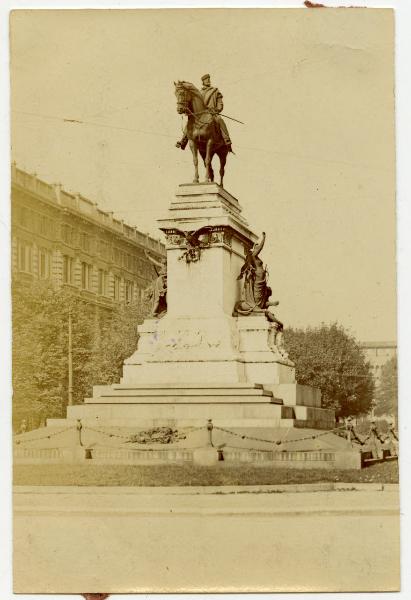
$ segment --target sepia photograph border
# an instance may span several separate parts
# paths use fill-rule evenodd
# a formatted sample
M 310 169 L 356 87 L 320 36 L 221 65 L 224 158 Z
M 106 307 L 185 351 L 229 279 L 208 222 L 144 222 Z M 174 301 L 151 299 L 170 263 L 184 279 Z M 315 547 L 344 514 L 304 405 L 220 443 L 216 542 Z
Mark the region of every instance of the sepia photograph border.
M 393 8 L 395 12 L 396 46 L 396 141 L 397 163 L 397 226 L 398 321 L 399 372 L 399 423 L 401 456 L 400 462 L 401 534 L 401 593 L 345 593 L 275 594 L 275 598 L 305 597 L 327 599 L 332 597 L 341 598 L 406 598 L 411 596 L 411 570 L 406 566 L 411 564 L 411 446 L 409 442 L 411 415 L 410 397 L 411 387 L 411 329 L 409 311 L 411 304 L 411 279 L 409 275 L 411 256 L 411 154 L 410 150 L 411 130 L 411 73 L 409 67 L 411 52 L 411 2 L 404 0 L 385 2 L 360 0 L 357 6 L 373 8 Z M 5 0 L 0 7 L 1 47 L 0 80 L 2 125 L 0 129 L 2 157 L 0 184 L 1 188 L 0 221 L 2 233 L 0 237 L 2 259 L 0 269 L 0 303 L 2 311 L 0 378 L 3 395 L 0 428 L 1 494 L 0 527 L 0 597 L 5 600 L 49 600 L 55 595 L 47 594 L 12 594 L 12 547 L 11 464 L 12 456 L 11 403 L 11 323 L 10 274 L 10 134 L 8 20 L 11 9 L 66 9 L 93 8 L 100 9 L 117 8 L 248 8 L 303 8 L 303 2 L 273 1 L 267 2 L 130 2 L 120 1 L 114 2 L 73 0 L 66 2 L 48 0 L 38 1 L 17 1 Z M 328 7 L 356 5 L 351 1 L 323 2 Z M 138 594 L 111 594 L 110 599 L 138 598 Z M 72 594 L 58 594 L 59 600 L 80 598 Z M 196 596 L 189 594 L 164 595 L 170 598 Z M 236 597 L 242 594 L 229 594 Z

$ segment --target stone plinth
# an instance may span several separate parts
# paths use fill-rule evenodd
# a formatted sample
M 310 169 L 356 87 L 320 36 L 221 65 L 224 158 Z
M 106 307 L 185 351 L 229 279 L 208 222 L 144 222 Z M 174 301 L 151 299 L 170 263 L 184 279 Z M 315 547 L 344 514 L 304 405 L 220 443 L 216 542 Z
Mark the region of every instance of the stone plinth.
M 158 221 L 167 238 L 167 314 L 161 319 L 147 319 L 139 328 L 140 337 L 137 351 L 124 363 L 122 384 L 148 383 L 215 382 L 238 383 L 263 383 L 274 384 L 295 382 L 293 364 L 268 346 L 270 326 L 263 313 L 248 317 L 233 317 L 233 308 L 241 293 L 239 275 L 247 248 L 251 247 L 257 238 L 241 214 L 241 208 L 236 198 L 214 183 L 181 185 L 169 208 L 167 218 Z M 209 227 L 208 233 L 199 241 L 204 247 L 199 250 L 198 260 L 187 262 L 184 254 L 187 249 L 186 237 L 180 233 L 196 231 L 203 227 Z
M 239 352 L 240 358 L 244 365 L 244 376 L 246 381 L 253 381 L 265 384 L 295 383 L 295 371 L 294 364 L 287 357 L 282 355 L 276 347 L 270 347 L 270 330 L 272 326 L 262 314 L 239 317 L 236 318 L 236 326 L 239 338 Z
M 128 384 L 141 383 L 193 383 L 216 382 L 237 383 L 245 381 L 243 369 L 238 353 L 238 338 L 234 318 L 223 313 L 218 317 L 191 318 L 187 317 L 174 318 L 168 314 L 160 320 L 148 319 L 139 329 L 140 337 L 137 351 L 124 363 L 122 383 Z
M 124 363 L 122 383 L 129 384 L 157 382 L 157 383 L 208 382 L 277 384 L 282 383 L 295 383 L 295 371 L 293 363 L 268 347 L 268 338 L 270 325 L 264 316 L 237 318 L 223 314 L 218 317 L 173 317 L 168 314 L 160 320 L 152 319 L 146 320 L 139 328 L 140 337 L 137 351 Z

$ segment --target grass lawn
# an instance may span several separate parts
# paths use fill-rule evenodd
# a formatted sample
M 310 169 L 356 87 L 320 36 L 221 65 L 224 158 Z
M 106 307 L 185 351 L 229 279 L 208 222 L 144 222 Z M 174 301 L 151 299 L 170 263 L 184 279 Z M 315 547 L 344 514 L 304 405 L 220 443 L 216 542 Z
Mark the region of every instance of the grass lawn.
M 57 464 L 43 465 L 14 465 L 14 485 L 50 485 L 63 486 L 67 485 L 86 486 L 184 486 L 259 485 L 295 483 L 308 483 L 334 481 L 353 483 L 364 482 L 398 483 L 398 461 L 390 461 L 372 465 L 361 470 L 329 470 L 315 469 L 307 470 L 299 469 L 289 470 L 282 468 L 227 465 L 222 463 L 212 467 L 202 467 L 190 464 L 179 465 L 175 464 L 163 465 L 99 465 L 94 464 L 77 465 Z

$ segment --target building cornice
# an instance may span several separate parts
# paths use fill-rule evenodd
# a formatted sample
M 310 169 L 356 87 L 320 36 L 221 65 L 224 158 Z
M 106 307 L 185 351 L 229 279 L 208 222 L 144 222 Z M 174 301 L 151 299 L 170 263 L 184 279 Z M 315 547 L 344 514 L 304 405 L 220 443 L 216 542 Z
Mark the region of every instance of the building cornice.
M 121 220 L 115 219 L 112 212 L 104 211 L 95 203 L 81 195 L 74 195 L 67 192 L 58 184 L 54 185 L 45 182 L 13 165 L 12 170 L 12 187 L 42 202 L 62 214 L 67 213 L 96 227 L 101 228 L 123 242 L 127 242 L 133 247 L 149 250 L 160 255 L 166 254 L 164 244 Z M 136 238 L 132 238 L 123 229 L 129 229 Z M 80 208 L 87 205 L 87 213 Z

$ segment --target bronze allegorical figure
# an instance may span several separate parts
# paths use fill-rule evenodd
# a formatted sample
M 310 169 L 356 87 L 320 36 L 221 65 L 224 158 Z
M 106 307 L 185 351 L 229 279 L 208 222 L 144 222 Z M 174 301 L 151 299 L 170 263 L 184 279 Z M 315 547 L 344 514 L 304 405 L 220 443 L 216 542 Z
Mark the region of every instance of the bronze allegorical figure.
M 247 316 L 253 314 L 263 313 L 271 325 L 268 342 L 269 347 L 274 351 L 278 351 L 284 358 L 288 358 L 283 342 L 283 323 L 276 318 L 270 307 L 278 306 L 278 301 L 270 301 L 272 291 L 267 282 L 267 271 L 259 255 L 265 244 L 266 235 L 263 231 L 261 241 L 256 243 L 251 250 L 247 251 L 244 263 L 237 279 L 244 279 L 242 290 L 241 299 L 235 305 L 233 314 L 236 316 L 240 315 Z
M 149 255 L 147 251 L 145 251 L 145 256 L 153 266 L 157 277 L 144 292 L 144 299 L 151 304 L 150 312 L 150 316 L 157 318 L 164 316 L 167 310 L 167 267 L 166 260 L 158 261 Z

